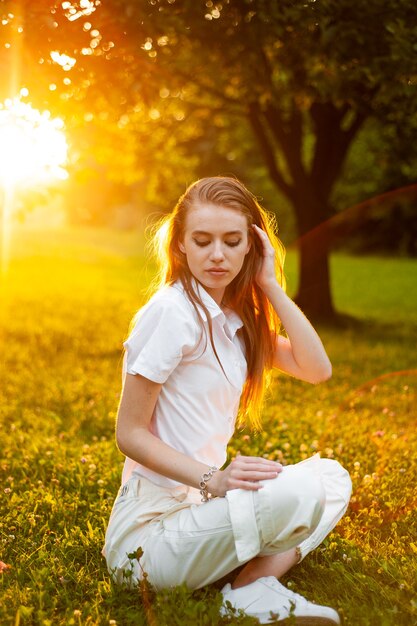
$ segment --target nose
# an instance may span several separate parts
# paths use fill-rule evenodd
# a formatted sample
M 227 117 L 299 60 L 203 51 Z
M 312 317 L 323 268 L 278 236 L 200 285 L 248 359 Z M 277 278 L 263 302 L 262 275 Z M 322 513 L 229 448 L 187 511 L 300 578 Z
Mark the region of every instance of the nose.
M 212 246 L 211 251 L 210 257 L 213 262 L 219 262 L 223 260 L 224 258 L 224 254 L 223 243 L 220 241 L 214 241 Z

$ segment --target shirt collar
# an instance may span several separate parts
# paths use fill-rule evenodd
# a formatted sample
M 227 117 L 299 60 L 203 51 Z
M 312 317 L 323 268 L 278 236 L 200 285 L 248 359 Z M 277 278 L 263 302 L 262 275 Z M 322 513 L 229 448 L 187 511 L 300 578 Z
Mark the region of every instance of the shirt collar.
M 228 307 L 223 310 L 221 308 L 210 295 L 196 279 L 192 277 L 192 284 L 195 290 L 200 297 L 203 303 L 209 312 L 212 319 L 213 319 L 219 316 L 222 322 L 226 322 L 227 325 L 232 336 L 236 333 L 237 330 L 243 326 L 243 321 L 237 313 Z M 174 284 L 184 293 L 186 293 L 183 284 L 179 278 Z M 204 321 L 207 321 L 207 317 L 202 307 L 197 304 L 200 313 Z
M 233 336 L 239 328 L 243 327 L 243 321 L 237 313 L 231 309 L 227 307 L 224 312 L 226 318 L 226 322 L 228 325 L 231 335 Z

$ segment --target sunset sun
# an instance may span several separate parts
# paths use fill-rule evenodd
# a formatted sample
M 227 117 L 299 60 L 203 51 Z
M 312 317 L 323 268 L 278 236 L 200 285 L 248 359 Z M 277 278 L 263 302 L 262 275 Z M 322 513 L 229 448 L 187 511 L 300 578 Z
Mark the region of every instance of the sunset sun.
M 12 185 L 21 184 L 25 186 L 30 186 L 44 183 L 56 179 L 63 179 L 67 177 L 67 173 L 64 167 L 67 157 L 67 141 L 63 131 L 64 123 L 60 118 L 51 118 L 49 111 L 40 112 L 29 104 L 16 98 L 6 100 L 4 104 L 0 105 L 0 177 L 2 185 Z
M 63 130 L 64 124 L 60 117 L 52 118 L 49 111 L 39 111 L 29 103 L 22 102 L 19 97 L 8 99 L 0 106 L 0 196 L 1 218 L 1 264 L 2 274 L 6 273 L 9 260 L 9 252 L 11 229 L 15 195 L 17 190 L 22 189 L 28 190 L 51 184 L 53 181 L 66 179 L 68 174 L 65 168 L 68 148 L 66 137 Z M 20 95 L 27 96 L 27 90 L 23 89 Z

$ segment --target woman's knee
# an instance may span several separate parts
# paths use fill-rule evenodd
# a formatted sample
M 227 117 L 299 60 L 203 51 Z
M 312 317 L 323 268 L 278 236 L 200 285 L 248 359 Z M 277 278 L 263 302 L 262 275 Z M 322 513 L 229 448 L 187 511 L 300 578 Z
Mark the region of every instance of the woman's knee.
M 320 461 L 320 469 L 323 483 L 326 491 L 336 492 L 343 500 L 346 505 L 349 503 L 352 492 L 352 481 L 349 472 L 342 466 L 340 462 L 334 459 L 322 458 Z
M 282 474 L 278 476 L 277 483 L 278 489 L 282 490 L 283 484 L 280 487 L 279 480 L 281 478 L 286 479 L 286 489 L 295 499 L 295 501 L 316 503 L 318 508 L 323 509 L 326 501 L 326 491 L 319 472 L 308 467 L 293 465 L 283 469 Z

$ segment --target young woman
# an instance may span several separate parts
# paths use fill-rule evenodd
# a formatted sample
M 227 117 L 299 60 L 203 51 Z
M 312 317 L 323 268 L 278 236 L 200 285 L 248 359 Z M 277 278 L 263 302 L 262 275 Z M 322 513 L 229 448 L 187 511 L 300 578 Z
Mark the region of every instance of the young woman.
M 314 456 L 294 465 L 283 465 L 265 458 L 239 455 L 226 466 L 226 448 L 237 422 L 260 427 L 261 404 L 269 370 L 273 367 L 314 385 L 331 377 L 331 363 L 315 330 L 294 302 L 286 295 L 283 273 L 284 248 L 274 232 L 274 222 L 242 183 L 233 177 L 206 177 L 190 185 L 154 236 L 160 259 L 159 282 L 151 298 L 132 320 L 129 336 L 124 343 L 123 386 L 116 426 L 117 445 L 126 458 L 120 488 L 111 513 L 103 552 L 110 573 L 118 583 L 136 583 L 144 570 L 156 590 L 185 582 L 192 590 L 214 582 L 234 572 L 234 580 L 221 588 L 224 600 L 258 618 L 261 623 L 271 623 L 271 610 L 279 622 L 293 613 L 302 624 L 340 624 L 337 612 L 331 608 L 317 605 L 288 590 L 277 580 L 323 541 L 347 509 L 351 491 L 350 477 L 337 461 Z M 127 556 L 140 546 L 144 552 L 138 563 Z M 278 333 L 282 324 L 288 337 Z

